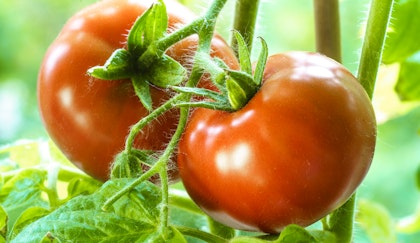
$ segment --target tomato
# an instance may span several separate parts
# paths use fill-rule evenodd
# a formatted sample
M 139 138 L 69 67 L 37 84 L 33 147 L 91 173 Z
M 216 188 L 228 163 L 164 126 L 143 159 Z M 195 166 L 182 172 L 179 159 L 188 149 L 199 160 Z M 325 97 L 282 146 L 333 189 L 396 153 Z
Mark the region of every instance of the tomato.
M 354 192 L 365 176 L 371 164 L 376 141 L 376 120 L 369 98 L 356 78 L 340 64 L 320 54 L 301 52 L 291 52 L 272 56 L 268 60 L 261 88 L 243 108 L 235 112 L 228 112 L 199 108 L 194 111 L 179 145 L 178 164 L 180 175 L 186 189 L 193 200 L 209 215 L 219 222 L 238 229 L 276 233 L 291 223 L 306 226 L 312 224 L 343 204 Z
M 137 17 L 150 7 L 153 1 L 149 0 L 138 1 L 122 0 L 104 0 L 96 3 L 82 10 L 76 14 L 67 22 L 58 36 L 48 49 L 39 72 L 38 87 L 39 107 L 42 118 L 49 135 L 67 157 L 76 165 L 87 173 L 98 179 L 104 180 L 108 178 L 109 168 L 114 156 L 124 148 L 125 139 L 131 126 L 148 114 L 147 110 L 143 107 L 136 96 L 129 80 L 107 81 L 99 80 L 89 77 L 86 73 L 89 68 L 98 65 L 103 65 L 115 49 L 125 47 L 127 34 Z M 164 149 L 176 127 L 178 120 L 178 110 L 166 114 L 147 126 L 136 139 L 134 147 L 147 150 L 160 150 Z M 194 19 L 195 15 L 178 3 L 173 1 L 166 1 L 169 18 L 169 30 L 173 30 Z M 190 66 L 191 56 L 197 44 L 197 38 L 193 36 L 178 43 L 172 48 L 168 50 L 168 54 L 185 66 Z M 223 59 L 229 65 L 233 67 L 238 65 L 234 54 L 228 46 L 220 36 L 216 36 L 212 43 L 213 55 Z M 151 87 L 153 104 L 157 106 L 167 100 L 170 96 L 167 91 Z

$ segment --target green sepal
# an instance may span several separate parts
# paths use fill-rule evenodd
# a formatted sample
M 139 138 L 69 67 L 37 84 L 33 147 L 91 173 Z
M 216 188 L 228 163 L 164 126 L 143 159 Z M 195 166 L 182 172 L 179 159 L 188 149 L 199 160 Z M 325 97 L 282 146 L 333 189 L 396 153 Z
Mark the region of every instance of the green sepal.
M 246 73 L 250 75 L 252 75 L 252 66 L 250 57 L 250 53 L 246 43 L 244 39 L 240 33 L 238 31 L 234 30 L 233 32 L 238 44 L 238 55 L 240 63 L 241 70 Z
M 132 80 L 132 84 L 134 88 L 136 94 L 140 101 L 147 110 L 150 111 L 152 110 L 152 99 L 150 91 L 149 83 L 141 76 L 136 76 L 131 79 Z
M 87 71 L 90 76 L 103 80 L 113 80 L 126 79 L 130 78 L 133 74 L 133 69 L 131 65 L 130 54 L 127 50 L 123 49 L 116 49 L 112 54 L 103 66 L 96 66 L 91 68 Z
M 168 19 L 166 11 L 166 7 L 162 1 L 160 0 L 155 3 L 138 18 L 134 24 L 130 31 L 127 39 L 127 43 L 128 51 L 134 56 L 139 57 L 147 48 L 151 43 L 157 40 L 165 35 L 168 24 Z
M 161 58 L 157 59 L 155 63 L 151 66 L 149 68 L 144 74 L 147 78 L 148 82 L 156 86 L 164 88 L 171 86 L 177 85 L 181 83 L 186 79 L 187 75 L 187 70 L 179 63 L 172 58 L 167 55 L 163 55 Z
M 262 46 L 260 54 L 255 68 L 254 75 L 254 81 L 257 85 L 261 85 L 265 68 L 268 56 L 268 48 L 267 44 L 263 38 L 260 38 Z
M 190 94 L 193 95 L 207 98 L 211 100 L 220 102 L 225 100 L 224 96 L 219 93 L 208 89 L 193 87 L 188 87 L 172 86 L 171 88 L 176 91 L 182 93 Z
M 258 90 L 259 87 L 254 83 L 253 77 L 243 72 L 235 71 L 231 70 L 227 70 L 228 76 L 226 83 L 227 92 L 230 104 L 234 110 L 238 110 L 244 106 L 254 95 Z

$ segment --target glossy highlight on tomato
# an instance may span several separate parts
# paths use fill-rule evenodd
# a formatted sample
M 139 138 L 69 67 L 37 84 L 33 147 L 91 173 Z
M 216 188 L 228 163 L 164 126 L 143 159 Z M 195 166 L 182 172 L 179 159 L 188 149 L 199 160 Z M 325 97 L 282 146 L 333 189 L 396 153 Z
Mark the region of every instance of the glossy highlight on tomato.
M 269 57 L 265 71 L 262 86 L 252 99 L 241 109 L 232 113 L 201 108 L 194 111 L 179 145 L 178 165 L 181 178 L 189 195 L 204 211 L 217 221 L 238 229 L 274 233 L 280 232 L 286 225 L 293 224 L 307 226 L 322 218 L 340 206 L 352 195 L 367 173 L 373 157 L 376 140 L 376 121 L 370 99 L 356 78 L 340 64 L 320 54 L 301 52 L 290 52 Z
M 48 49 L 39 72 L 38 85 L 38 97 L 40 113 L 46 128 L 51 138 L 71 161 L 87 173 L 98 179 L 104 180 L 108 179 L 110 165 L 115 155 L 123 149 L 126 137 L 131 126 L 149 113 L 141 104 L 135 94 L 130 80 L 104 81 L 87 76 L 87 70 L 92 67 L 104 64 L 114 50 L 125 47 L 128 32 L 136 19 L 151 6 L 154 1 L 148 0 L 135 1 L 127 0 L 104 0 L 91 5 L 77 13 L 67 22 L 58 36 Z M 134 147 L 147 150 L 160 150 L 164 149 L 176 127 L 178 120 L 178 110 L 168 113 L 149 124 L 136 139 Z M 168 0 L 166 4 L 169 18 L 168 31 L 172 31 L 194 19 L 195 15 L 177 2 Z M 168 55 L 187 67 L 191 65 L 191 56 L 194 52 L 197 44 L 197 38 L 192 36 L 183 41 L 179 42 L 167 51 Z M 232 68 L 238 65 L 233 52 L 220 36 L 215 36 L 212 46 L 213 55 L 222 59 Z M 155 107 L 171 97 L 167 90 L 151 87 L 152 100 Z

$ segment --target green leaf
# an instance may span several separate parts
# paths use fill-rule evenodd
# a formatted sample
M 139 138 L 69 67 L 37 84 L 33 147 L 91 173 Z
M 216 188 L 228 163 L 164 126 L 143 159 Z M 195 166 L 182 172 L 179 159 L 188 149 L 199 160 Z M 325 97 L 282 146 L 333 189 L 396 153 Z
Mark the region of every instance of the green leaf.
M 268 48 L 267 44 L 263 38 L 260 38 L 262 46 L 261 50 L 256 66 L 254 76 L 254 81 L 257 85 L 261 85 L 265 68 L 268 56 Z
M 278 240 L 274 241 L 269 241 L 261 239 L 260 239 L 253 237 L 242 236 L 240 237 L 236 237 L 230 240 L 229 243 L 264 243 L 275 242 L 279 242 Z
M 213 234 L 221 237 L 226 239 L 230 239 L 234 237 L 235 235 L 235 230 L 229 227 L 214 220 L 210 217 L 206 217 L 208 218 L 208 223 L 210 231 Z
M 164 55 L 156 61 L 147 71 L 145 74 L 149 82 L 159 87 L 166 88 L 169 86 L 174 86 L 179 84 L 186 79 L 187 75 L 187 70 L 179 63 L 172 58 L 167 55 Z
M 420 232 L 420 210 L 419 208 L 415 214 L 414 214 L 401 219 L 397 222 L 397 224 L 396 228 L 398 232 L 405 234 L 413 234 L 419 232 Z
M 357 218 L 356 218 L 358 223 L 365 231 L 373 243 L 387 242 L 390 243 L 397 242 L 396 237 L 394 230 L 394 226 L 391 218 L 387 210 L 380 204 L 365 200 L 359 200 Z
M 149 83 L 142 77 L 144 76 L 137 76 L 132 78 L 132 82 L 135 92 L 138 97 L 140 101 L 147 110 L 150 111 L 152 110 L 152 99 L 150 91 Z
M 311 233 L 304 228 L 301 227 L 296 225 L 289 225 L 282 231 L 279 238 L 276 242 L 283 243 L 293 243 L 300 242 L 315 243 L 319 242 Z
M 4 172 L 19 168 L 23 168 L 28 167 L 39 165 L 41 161 L 39 146 L 39 141 L 21 140 L 12 144 L 0 147 L 0 172 Z
M 49 231 L 41 240 L 40 242 L 43 243 L 58 243 L 63 242 L 61 241 L 57 238 L 53 236 Z
M 15 237 L 18 233 L 22 231 L 22 229 L 39 219 L 49 214 L 51 211 L 42 207 L 30 207 L 24 211 L 16 221 L 12 228 L 11 233 L 8 238 L 11 239 Z
M 401 63 L 399 76 L 395 89 L 399 96 L 400 100 L 405 101 L 420 101 L 420 51 L 418 52 Z
M 252 75 L 252 67 L 250 58 L 250 54 L 246 43 L 244 39 L 238 31 L 234 31 L 234 37 L 236 38 L 238 45 L 238 54 L 240 63 L 241 71 L 242 71 L 250 75 Z
M 145 182 L 136 187 L 129 193 L 121 198 L 107 211 L 103 211 L 101 207 L 106 200 L 133 180 L 121 179 L 106 182 L 100 190 L 91 195 L 75 197 L 56 210 L 23 228 L 10 242 L 37 242 L 45 238 L 46 235 L 49 231 L 53 237 L 64 242 L 142 242 L 155 232 L 158 222 L 160 196 L 160 190 L 153 184 Z
M 124 49 L 116 49 L 112 54 L 103 66 L 98 66 L 91 68 L 87 71 L 89 75 L 102 80 L 115 80 L 126 79 L 130 78 L 133 74 L 133 69 L 131 63 L 131 57 L 128 51 Z
M 2 206 L 0 204 L 0 240 L 1 238 L 5 239 L 7 232 L 8 227 L 7 226 L 8 216 L 6 212 Z M 0 241 L 1 243 L 1 239 Z
M 400 62 L 404 60 L 408 57 L 417 52 L 420 51 L 420 33 L 418 30 L 418 26 L 420 26 L 420 1 L 416 0 L 396 0 L 394 3 L 393 11 L 391 19 L 391 23 L 386 41 L 382 59 L 384 63 L 389 63 Z
M 416 185 L 418 190 L 420 190 L 420 165 L 417 169 L 416 174 Z
M 80 177 L 76 177 L 69 181 L 67 188 L 68 199 L 70 199 L 79 195 L 88 195 L 94 193 L 101 185 L 101 183 L 95 180 L 92 180 Z
M 21 214 L 25 210 L 30 207 L 37 206 L 48 208 L 49 206 L 48 202 L 42 197 L 44 187 L 44 181 L 47 179 L 47 175 L 46 171 L 35 169 L 25 169 L 17 174 L 3 185 L 2 186 L 0 192 L 0 203 L 7 213 L 9 217 L 9 226 L 13 225 L 16 220 Z

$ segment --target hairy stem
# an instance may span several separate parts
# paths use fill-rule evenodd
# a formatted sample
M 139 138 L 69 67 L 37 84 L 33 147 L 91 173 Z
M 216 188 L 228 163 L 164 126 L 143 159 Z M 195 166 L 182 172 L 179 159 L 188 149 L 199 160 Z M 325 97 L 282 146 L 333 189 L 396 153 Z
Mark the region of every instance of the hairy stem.
M 370 98 L 372 98 L 378 71 L 381 60 L 384 43 L 385 43 L 386 33 L 390 19 L 393 0 L 372 0 L 364 39 L 362 49 L 358 72 L 358 78 L 362 85 L 365 89 Z
M 328 224 L 324 224 L 324 229 L 334 233 L 336 237 L 336 242 L 344 243 L 348 243 L 352 242 L 353 229 L 354 221 L 354 215 L 356 199 L 356 193 L 351 196 L 351 197 L 346 203 L 332 213 L 329 217 Z
M 317 52 L 321 53 L 334 59 L 339 62 L 341 62 L 341 53 L 340 22 L 339 5 L 338 0 L 314 0 L 315 27 L 316 31 L 316 48 Z
M 259 0 L 237 0 L 236 2 L 233 29 L 238 31 L 244 38 L 247 44 L 249 50 L 251 53 L 252 47 L 257 17 L 258 10 L 259 6 Z M 236 38 L 232 35 L 231 41 L 231 45 L 233 49 L 237 55 L 237 42 Z

